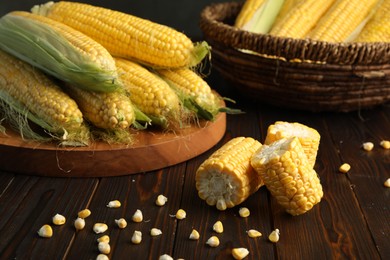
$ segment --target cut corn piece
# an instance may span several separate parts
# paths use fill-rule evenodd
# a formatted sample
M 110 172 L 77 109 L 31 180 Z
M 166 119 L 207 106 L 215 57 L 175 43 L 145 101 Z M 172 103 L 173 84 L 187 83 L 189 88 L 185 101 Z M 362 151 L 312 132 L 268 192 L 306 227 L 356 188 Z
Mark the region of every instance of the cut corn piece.
M 66 220 L 66 219 L 63 215 L 59 214 L 55 214 L 57 215 L 53 216 L 52 221 L 54 225 L 61 225 L 65 224 Z
M 189 239 L 194 240 L 198 240 L 200 238 L 200 234 L 199 233 L 196 229 L 192 229 L 191 233 L 189 237 Z
M 206 244 L 210 246 L 211 247 L 218 247 L 220 243 L 220 241 L 218 237 L 216 236 L 211 236 L 206 242 Z
M 274 243 L 278 242 L 280 238 L 280 233 L 279 229 L 274 229 L 276 230 L 273 230 L 270 234 L 268 238 L 269 240 L 270 241 Z
M 344 163 L 339 167 L 339 171 L 343 173 L 347 173 L 351 168 L 351 167 L 348 163 Z
M 268 145 L 263 145 L 254 155 L 251 161 L 252 165 L 263 180 L 267 188 L 279 204 L 291 215 L 297 215 L 305 213 L 315 205 L 320 202 L 323 196 L 323 192 L 321 184 L 317 174 L 310 164 L 299 140 L 297 137 L 291 137 L 278 140 Z
M 268 127 L 266 137 L 264 143 L 268 145 L 275 141 L 283 138 L 294 137 L 298 137 L 308 159 L 311 167 L 314 167 L 319 147 L 320 141 L 320 135 L 317 130 L 300 123 L 294 122 L 277 121 Z
M 385 149 L 390 149 L 390 141 L 386 140 L 382 140 L 380 143 L 381 146 Z
M 215 152 L 206 160 L 201 164 L 196 173 L 195 179 L 199 197 L 207 202 L 208 205 L 213 206 L 220 210 L 224 210 L 227 208 L 231 208 L 243 202 L 263 185 L 261 178 L 256 173 L 250 164 L 250 160 L 255 151 L 261 147 L 261 143 L 250 137 L 237 137 L 232 139 Z
M 223 233 L 224 229 L 223 225 L 221 221 L 216 221 L 218 222 L 215 222 L 213 226 L 213 230 L 217 233 Z
M 90 216 L 91 215 L 91 211 L 88 209 L 84 209 L 78 212 L 78 217 L 81 218 L 85 219 L 86 218 Z
M 249 250 L 246 248 L 233 248 L 232 250 L 232 254 L 233 258 L 239 260 L 243 259 L 247 256 L 249 255 Z
M 53 231 L 51 226 L 47 224 L 43 225 L 38 231 L 38 234 L 40 237 L 49 238 L 53 236 Z
M 104 223 L 95 223 L 93 227 L 93 231 L 97 234 L 103 233 L 107 231 L 108 229 L 108 225 Z
M 248 236 L 252 238 L 256 238 L 262 236 L 262 233 L 257 230 L 253 229 L 251 229 L 247 231 Z
M 14 11 L 3 16 L 0 20 L 0 47 L 4 50 L 33 65 L 40 68 L 50 75 L 88 90 L 107 92 L 116 90 L 121 86 L 117 79 L 117 74 L 115 62 L 107 50 L 102 46 L 84 34 L 66 25 L 45 17 L 22 11 Z
M 173 29 L 173 28 L 131 15 L 101 7 L 85 4 L 73 2 L 60 1 L 55 3 L 49 2 L 43 5 L 33 7 L 32 12 L 40 14 L 64 23 L 84 33 L 103 45 L 112 55 L 126 58 L 135 59 L 148 65 L 154 67 L 187 67 L 196 65 L 210 52 L 209 47 L 206 42 L 195 44 L 184 34 Z
M 74 222 L 74 226 L 76 230 L 80 230 L 84 229 L 85 225 L 85 221 L 84 218 L 82 218 L 78 217 Z

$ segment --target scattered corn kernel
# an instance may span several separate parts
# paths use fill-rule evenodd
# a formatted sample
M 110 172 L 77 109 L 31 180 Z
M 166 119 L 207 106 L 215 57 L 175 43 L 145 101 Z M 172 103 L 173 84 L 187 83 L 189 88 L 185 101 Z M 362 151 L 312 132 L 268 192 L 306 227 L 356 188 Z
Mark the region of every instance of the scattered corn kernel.
M 85 209 L 78 212 L 78 217 L 84 219 L 90 216 L 91 215 L 91 211 L 89 209 Z
M 103 254 L 109 254 L 111 250 L 111 248 L 108 242 L 99 242 L 98 247 L 99 252 Z
M 189 239 L 194 240 L 198 240 L 200 236 L 199 232 L 197 230 L 193 229 L 189 237 Z
M 374 144 L 371 142 L 364 142 L 362 146 L 365 151 L 370 151 L 374 148 Z
M 143 220 L 143 214 L 141 210 L 137 209 L 133 216 L 132 215 L 132 220 L 135 222 L 142 222 Z
M 223 233 L 224 229 L 223 225 L 221 221 L 217 221 L 213 226 L 213 230 L 218 233 Z
M 136 244 L 140 244 L 142 240 L 142 232 L 140 231 L 136 231 L 138 230 L 134 231 L 134 232 L 131 239 L 132 243 Z
M 95 223 L 93 227 L 93 231 L 97 234 L 103 233 L 108 230 L 108 225 L 104 223 Z
M 180 220 L 186 218 L 186 213 L 183 209 L 179 209 L 176 213 L 176 218 Z
M 168 198 L 161 194 L 162 195 L 158 195 L 158 196 L 155 203 L 157 204 L 155 205 L 161 206 L 165 205 L 168 200 Z
M 166 254 L 164 254 L 160 256 L 159 259 L 160 260 L 173 260 L 173 259 L 170 255 Z
M 243 207 L 239 209 L 239 215 L 242 217 L 248 217 L 250 214 L 250 212 L 248 208 L 244 207 Z
M 153 236 L 158 236 L 162 234 L 162 231 L 161 230 L 156 228 L 152 228 L 150 231 L 150 235 Z
M 97 241 L 98 243 L 103 242 L 109 243 L 110 241 L 110 237 L 108 235 L 104 235 L 102 236 L 97 239 Z
M 232 251 L 232 255 L 234 258 L 235 259 L 239 260 L 244 259 L 247 255 L 248 257 L 249 251 L 247 248 L 233 248 Z
M 63 215 L 57 214 L 54 216 L 53 216 L 52 220 L 53 224 L 57 225 L 61 225 L 65 224 L 66 220 L 66 219 Z
M 118 200 L 112 200 L 114 201 L 110 201 L 107 205 L 107 207 L 112 208 L 117 208 L 121 207 L 121 202 Z
M 97 260 L 109 260 L 108 256 L 104 254 L 99 254 L 96 259 Z
M 52 237 L 53 233 L 52 227 L 50 225 L 46 224 L 42 226 L 38 231 L 38 235 L 41 237 L 48 238 Z
M 275 229 L 275 230 L 271 232 L 268 238 L 271 242 L 275 243 L 279 241 L 280 234 L 279 229 Z
M 78 217 L 74 222 L 74 228 L 75 226 L 76 230 L 80 230 L 84 229 L 85 225 L 85 221 L 84 218 L 82 218 Z
M 390 178 L 389 178 L 384 182 L 384 186 L 390 188 Z
M 347 163 L 342 164 L 339 168 L 339 171 L 343 173 L 347 173 L 351 168 L 351 166 Z
M 127 221 L 123 218 L 119 218 L 121 219 L 116 219 L 115 222 L 119 228 L 123 229 L 124 228 L 127 226 Z
M 247 231 L 248 236 L 252 238 L 254 238 L 262 236 L 261 232 L 258 231 L 254 229 L 251 229 Z
M 219 238 L 215 236 L 211 236 L 206 242 L 206 244 L 210 246 L 211 247 L 218 247 L 220 243 Z
M 381 146 L 385 149 L 390 149 L 390 141 L 386 140 L 382 140 L 380 143 Z

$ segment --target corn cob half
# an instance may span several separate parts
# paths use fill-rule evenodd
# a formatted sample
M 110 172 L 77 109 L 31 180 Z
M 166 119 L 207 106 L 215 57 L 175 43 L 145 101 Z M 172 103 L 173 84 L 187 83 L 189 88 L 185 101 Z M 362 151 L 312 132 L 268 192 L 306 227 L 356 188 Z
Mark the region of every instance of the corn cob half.
M 88 35 L 106 47 L 112 55 L 125 58 L 135 59 L 152 67 L 184 67 L 195 66 L 209 54 L 209 47 L 206 42 L 195 44 L 184 34 L 164 25 L 160 24 L 125 13 L 91 5 L 73 2 L 59 1 L 61 2 L 49 2 L 43 5 L 33 7 L 31 12 L 39 14 L 64 23 Z
M 196 173 L 196 187 L 200 198 L 206 201 L 209 206 L 216 206 L 217 209 L 222 210 L 233 207 L 241 203 L 261 187 L 263 183 L 252 167 L 250 161 L 255 151 L 261 147 L 261 143 L 254 139 L 249 137 L 237 137 L 232 139 L 215 152 L 201 164 Z
M 108 92 L 118 89 L 121 85 L 117 81 L 117 74 L 114 60 L 107 50 L 90 38 L 83 34 L 63 24 L 41 16 L 21 11 L 14 11 L 3 16 L 0 20 L 0 48 L 25 61 L 64 81 L 73 83 L 81 88 L 89 90 Z
M 298 137 L 282 138 L 268 145 L 263 145 L 253 156 L 251 160 L 251 164 L 264 182 L 265 185 L 277 202 L 291 215 L 299 215 L 305 213 L 315 205 L 320 202 L 323 196 L 323 192 L 321 184 L 316 172 L 310 165 Z

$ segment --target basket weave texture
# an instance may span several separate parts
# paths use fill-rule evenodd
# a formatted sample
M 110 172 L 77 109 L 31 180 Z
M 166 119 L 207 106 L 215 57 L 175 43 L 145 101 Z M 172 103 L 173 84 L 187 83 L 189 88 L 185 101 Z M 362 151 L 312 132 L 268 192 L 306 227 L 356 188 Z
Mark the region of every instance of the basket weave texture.
M 390 43 L 334 43 L 318 41 L 307 39 L 295 39 L 252 33 L 236 28 L 232 25 L 242 6 L 242 2 L 229 2 L 209 5 L 202 10 L 200 18 L 200 27 L 204 35 L 205 40 L 212 46 L 212 65 L 223 77 L 232 82 L 243 95 L 258 101 L 284 107 L 314 111 L 341 111 L 345 112 L 373 107 L 390 101 Z

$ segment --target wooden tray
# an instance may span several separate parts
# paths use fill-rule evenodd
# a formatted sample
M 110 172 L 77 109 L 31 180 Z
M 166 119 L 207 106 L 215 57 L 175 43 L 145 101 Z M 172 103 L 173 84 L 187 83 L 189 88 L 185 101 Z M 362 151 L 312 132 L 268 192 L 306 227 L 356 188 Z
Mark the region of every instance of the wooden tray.
M 193 126 L 174 133 L 170 132 L 166 133 L 159 131 L 141 131 L 137 134 L 135 143 L 131 146 L 113 145 L 101 142 L 94 143 L 87 147 L 59 148 L 52 144 L 42 144 L 21 139 L 18 134 L 8 131 L 6 135 L 0 134 L 0 170 L 23 174 L 56 177 L 102 177 L 126 175 L 155 170 L 183 162 L 195 157 L 211 148 L 221 140 L 226 130 L 226 113 L 220 113 L 214 122 L 200 122 L 200 126 Z

